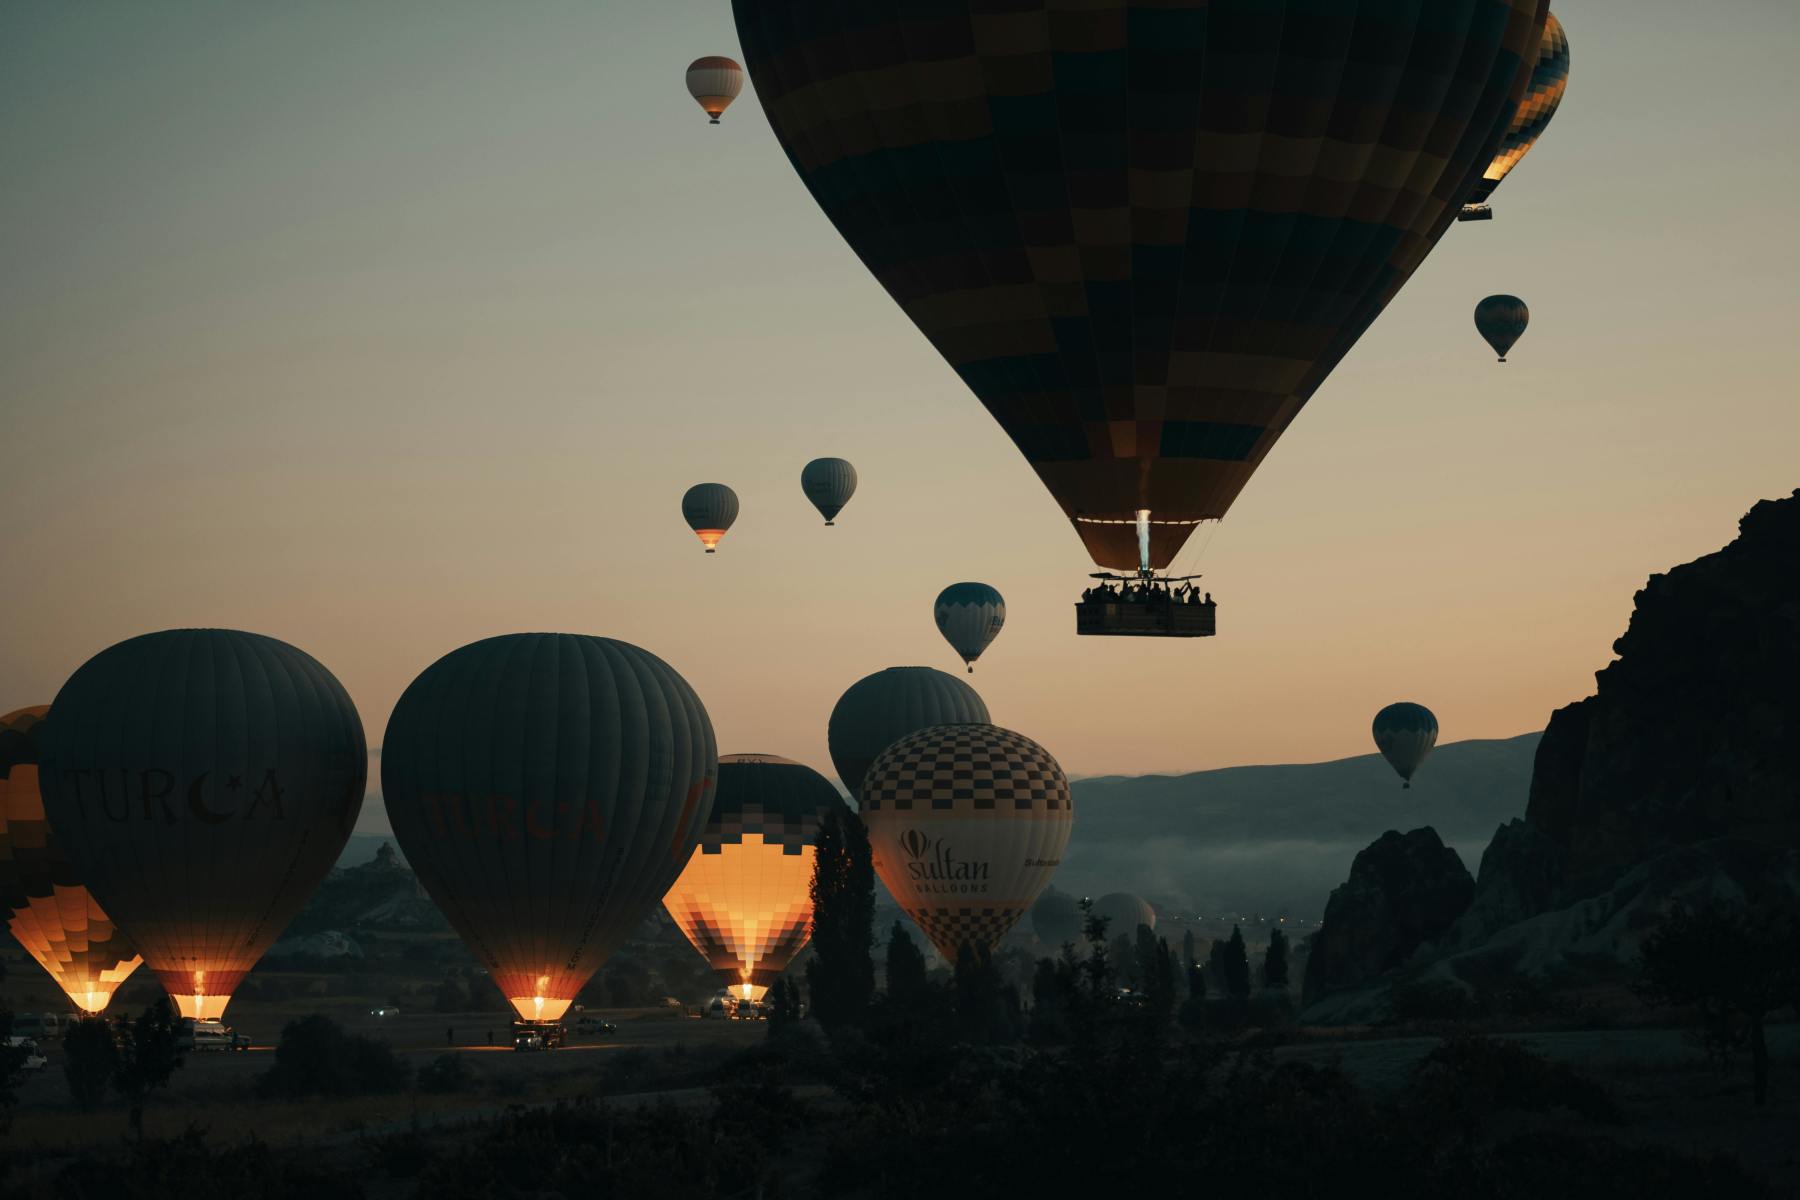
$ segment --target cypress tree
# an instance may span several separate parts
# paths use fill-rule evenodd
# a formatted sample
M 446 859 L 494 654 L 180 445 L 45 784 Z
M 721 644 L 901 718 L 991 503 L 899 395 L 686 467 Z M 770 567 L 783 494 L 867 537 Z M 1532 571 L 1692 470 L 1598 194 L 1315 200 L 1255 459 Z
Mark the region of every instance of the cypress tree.
M 1289 946 L 1287 937 L 1279 927 L 1272 932 L 1263 967 L 1263 983 L 1267 989 L 1286 990 L 1289 984 L 1288 971 Z
M 819 828 L 812 885 L 814 957 L 806 971 L 813 1013 L 827 1029 L 861 1023 L 874 991 L 873 937 L 874 877 L 867 830 L 858 815 L 836 807 L 827 813 Z

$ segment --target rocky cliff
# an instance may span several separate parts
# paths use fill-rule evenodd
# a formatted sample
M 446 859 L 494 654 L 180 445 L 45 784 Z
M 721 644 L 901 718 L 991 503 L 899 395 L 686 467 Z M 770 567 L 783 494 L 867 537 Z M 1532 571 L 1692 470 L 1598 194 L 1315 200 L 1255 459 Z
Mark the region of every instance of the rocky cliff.
M 1605 961 L 1627 968 L 1643 935 L 1675 899 L 1732 898 L 1753 902 L 1800 894 L 1800 662 L 1800 490 L 1786 499 L 1760 502 L 1740 521 L 1739 536 L 1722 550 L 1653 577 L 1637 595 L 1627 632 L 1613 644 L 1618 659 L 1597 673 L 1597 694 L 1555 712 L 1538 745 L 1525 818 L 1502 825 L 1482 858 L 1478 881 L 1464 891 L 1425 846 L 1437 837 L 1429 828 L 1408 834 L 1421 848 L 1402 854 L 1389 833 L 1357 857 L 1349 880 L 1334 893 L 1312 951 L 1304 992 L 1310 1019 L 1362 1019 L 1379 1010 L 1378 992 L 1402 972 L 1471 984 L 1471 971 L 1504 969 L 1542 977 Z
M 1741 520 L 1739 537 L 1722 550 L 1653 577 L 1638 594 L 1628 629 L 1613 647 L 1618 659 L 1597 673 L 1597 694 L 1554 713 L 1538 750 L 1526 820 L 1555 843 L 1564 859 L 1566 898 L 1579 898 L 1605 889 L 1631 868 L 1667 850 L 1720 837 L 1740 837 L 1780 846 L 1800 845 L 1800 576 L 1800 496 L 1800 490 L 1787 499 L 1760 502 Z

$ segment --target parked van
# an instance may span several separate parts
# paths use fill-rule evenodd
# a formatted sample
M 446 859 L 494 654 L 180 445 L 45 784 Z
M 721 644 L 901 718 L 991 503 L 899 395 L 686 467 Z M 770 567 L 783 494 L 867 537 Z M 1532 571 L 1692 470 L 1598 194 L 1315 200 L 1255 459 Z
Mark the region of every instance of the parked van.
M 177 1036 L 180 1049 L 189 1052 L 228 1051 L 248 1049 L 249 1038 L 236 1032 L 217 1019 L 182 1018 Z
M 64 1026 L 74 1018 L 52 1013 L 22 1013 L 14 1016 L 11 1028 L 11 1036 L 43 1043 L 59 1040 L 64 1032 Z

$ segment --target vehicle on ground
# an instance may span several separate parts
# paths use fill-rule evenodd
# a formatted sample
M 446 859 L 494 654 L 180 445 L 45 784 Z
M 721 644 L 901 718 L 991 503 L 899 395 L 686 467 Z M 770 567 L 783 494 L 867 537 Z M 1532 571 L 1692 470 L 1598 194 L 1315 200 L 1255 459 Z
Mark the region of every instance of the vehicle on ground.
M 374 1017 L 381 1018 L 390 1017 L 399 1015 L 401 1010 L 397 1007 L 393 1006 L 382 1006 L 370 1010 L 370 1015 Z
M 238 1033 L 218 1019 L 182 1018 L 177 1035 L 178 1045 L 185 1052 L 240 1051 L 249 1049 L 250 1041 L 249 1036 Z
M 584 1015 L 576 1021 L 576 1033 L 596 1036 L 609 1036 L 617 1033 L 617 1025 L 592 1014 Z
M 45 1042 L 61 1036 L 67 1024 L 73 1021 L 73 1017 L 52 1013 L 23 1013 L 14 1015 L 11 1027 L 11 1037 L 40 1042 Z
M 8 1047 L 16 1049 L 22 1048 L 26 1051 L 26 1055 L 19 1068 L 27 1073 L 44 1069 L 48 1061 L 39 1051 L 38 1044 L 35 1039 L 17 1035 L 7 1038 Z
M 513 1021 L 513 1043 L 515 1051 L 523 1052 L 554 1049 L 563 1045 L 566 1038 L 566 1029 L 560 1021 L 534 1021 L 521 1019 Z

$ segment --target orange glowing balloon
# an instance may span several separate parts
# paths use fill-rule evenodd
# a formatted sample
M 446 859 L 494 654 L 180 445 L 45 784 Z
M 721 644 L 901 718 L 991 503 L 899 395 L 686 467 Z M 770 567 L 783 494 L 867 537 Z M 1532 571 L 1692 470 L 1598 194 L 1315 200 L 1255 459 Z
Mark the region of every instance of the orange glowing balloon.
M 818 825 L 827 811 L 845 805 L 839 793 L 821 774 L 799 763 L 775 756 L 748 754 L 721 757 L 714 804 L 694 855 L 664 898 L 664 905 L 690 942 L 737 996 L 758 1001 L 810 938 L 812 917 L 810 890 Z
M 33 956 L 77 1007 L 90 1014 L 104 1011 L 116 989 L 143 961 L 81 882 L 47 822 L 40 790 L 35 729 L 48 711 L 48 706 L 33 706 L 0 716 L 0 914 L 15 939 Z
M 743 68 L 732 59 L 722 56 L 705 56 L 693 61 L 686 70 L 685 81 L 689 93 L 708 115 L 710 124 L 718 124 L 724 111 L 741 92 L 744 78 Z

